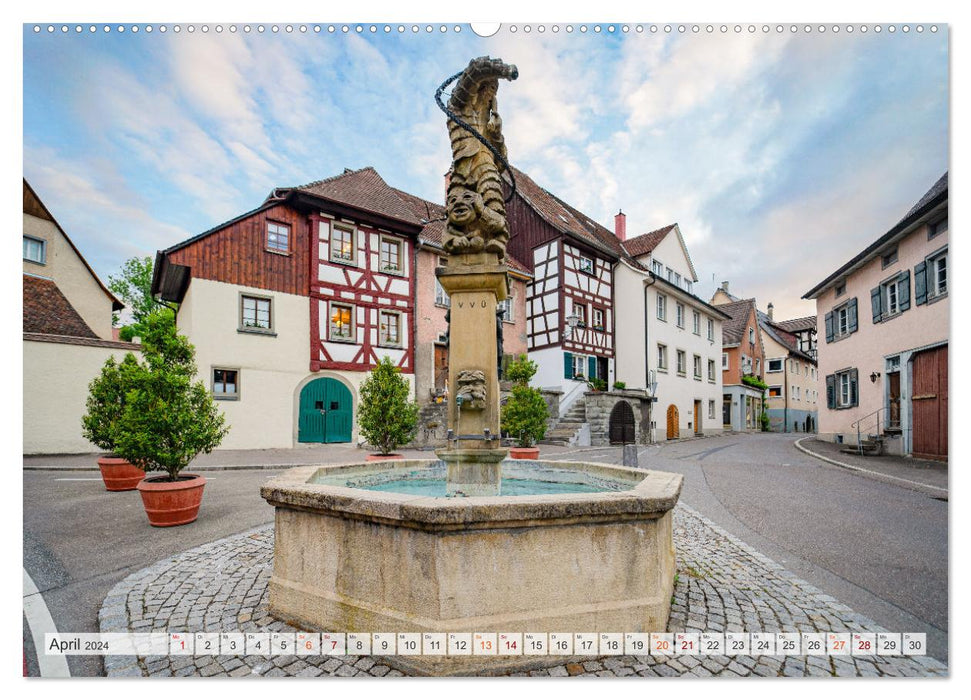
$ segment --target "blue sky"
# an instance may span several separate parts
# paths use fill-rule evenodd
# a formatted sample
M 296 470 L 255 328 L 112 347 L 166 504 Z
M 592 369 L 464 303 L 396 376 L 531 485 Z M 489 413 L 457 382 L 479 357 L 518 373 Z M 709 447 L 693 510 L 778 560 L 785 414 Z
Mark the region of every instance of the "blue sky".
M 500 86 L 499 102 L 511 161 L 545 187 L 611 229 L 618 208 L 627 213 L 629 236 L 678 221 L 706 294 L 714 281 L 730 280 L 732 292 L 775 304 L 777 319 L 815 312 L 800 295 L 893 225 L 948 167 L 948 32 L 855 32 L 782 31 L 729 31 L 669 33 L 607 31 L 567 32 L 507 30 L 485 40 L 468 32 L 385 32 L 318 33 L 238 33 L 208 31 L 148 33 L 142 23 L 139 32 L 40 32 L 24 27 L 24 174 L 103 279 L 131 255 L 148 255 L 259 205 L 274 187 L 300 184 L 371 164 L 392 185 L 439 202 L 450 156 L 443 117 L 432 101 L 436 86 L 475 56 L 489 54 L 519 65 L 520 79 Z

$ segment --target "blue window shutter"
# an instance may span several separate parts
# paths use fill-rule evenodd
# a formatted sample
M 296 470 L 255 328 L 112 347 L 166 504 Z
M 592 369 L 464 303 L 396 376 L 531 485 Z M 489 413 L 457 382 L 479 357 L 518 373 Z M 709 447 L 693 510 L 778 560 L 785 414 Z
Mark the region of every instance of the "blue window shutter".
M 597 364 L 597 360 L 595 356 L 590 356 L 588 359 L 588 373 L 587 378 L 590 379 L 596 377 Z
M 855 368 L 850 371 L 850 406 L 857 406 L 859 402 L 858 399 L 858 370 Z
M 832 374 L 826 376 L 825 380 L 826 386 L 826 393 L 827 407 L 830 409 L 835 409 L 836 405 L 836 376 Z
M 927 300 L 927 265 L 926 261 L 922 261 L 915 266 L 914 271 L 914 286 L 915 304 L 920 305 L 925 304 Z
M 882 316 L 882 287 L 878 286 L 871 290 L 871 295 L 872 317 L 873 323 L 880 323 Z
M 564 352 L 564 378 L 569 379 L 573 379 L 573 357 L 572 353 L 568 352 Z
M 849 303 L 847 307 L 848 324 L 848 333 L 855 333 L 858 329 L 858 321 L 857 298 L 854 297 Z
M 832 342 L 834 336 L 833 315 L 832 311 L 825 314 L 825 339 L 827 343 Z
M 901 311 L 904 311 L 910 308 L 911 304 L 910 297 L 910 273 L 909 270 L 904 273 L 901 276 L 899 287 L 899 306 Z

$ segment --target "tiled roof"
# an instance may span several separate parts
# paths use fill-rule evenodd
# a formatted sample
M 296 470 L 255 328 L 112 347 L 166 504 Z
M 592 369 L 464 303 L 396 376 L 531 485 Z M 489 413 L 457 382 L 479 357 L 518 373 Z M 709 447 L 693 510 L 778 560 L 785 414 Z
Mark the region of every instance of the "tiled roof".
M 24 274 L 23 279 L 23 332 L 28 333 L 48 334 L 98 339 L 98 337 L 89 327 L 52 280 Z
M 388 185 L 373 167 L 369 166 L 358 170 L 346 170 L 340 175 L 293 188 L 295 190 L 384 216 L 396 220 L 412 224 L 420 225 L 420 220 L 415 215 L 411 207 L 404 202 L 398 191 Z
M 900 221 L 905 221 L 927 205 L 928 203 L 948 189 L 948 172 L 945 172 L 931 188 L 908 212 Z
M 677 224 L 671 224 L 659 229 L 634 237 L 622 242 L 622 246 L 626 253 L 634 258 L 651 253 L 670 231 L 674 229 Z
M 730 318 L 724 321 L 722 326 L 723 334 L 723 344 L 728 345 L 733 345 L 741 342 L 747 329 L 750 310 L 755 307 L 755 298 L 717 305 L 715 307 L 727 314 Z
M 782 329 L 790 333 L 794 333 L 806 330 L 816 329 L 817 316 L 807 316 L 790 320 L 776 321 L 772 321 L 773 325 L 777 326 Z
M 68 336 L 41 333 L 23 332 L 23 341 L 41 342 L 73 345 L 112 348 L 134 351 L 139 351 L 142 347 L 140 344 L 117 340 L 107 340 L 95 338 Z

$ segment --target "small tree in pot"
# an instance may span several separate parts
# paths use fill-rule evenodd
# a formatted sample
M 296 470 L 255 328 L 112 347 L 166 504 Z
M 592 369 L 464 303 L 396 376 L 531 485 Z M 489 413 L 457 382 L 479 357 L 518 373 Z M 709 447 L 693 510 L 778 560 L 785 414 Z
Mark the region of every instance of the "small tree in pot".
M 194 521 L 197 517 L 205 481 L 203 476 L 181 472 L 199 452 L 210 453 L 228 432 L 224 417 L 218 410 L 208 390 L 202 382 L 192 380 L 195 374 L 194 349 L 185 337 L 177 334 L 173 324 L 160 317 L 148 321 L 143 344 L 145 359 L 133 373 L 133 388 L 128 392 L 124 409 L 118 421 L 117 448 L 129 461 L 147 471 L 163 471 L 165 476 L 145 478 L 138 486 L 150 523 L 157 526 L 181 525 Z
M 410 393 L 409 385 L 389 357 L 385 356 L 372 370 L 361 386 L 358 413 L 358 422 L 361 434 L 367 443 L 379 449 L 378 455 L 369 455 L 368 460 L 402 456 L 393 452 L 401 445 L 406 444 L 414 438 L 418 428 L 419 410 L 417 404 L 409 399 Z
M 97 459 L 107 491 L 122 491 L 133 490 L 144 477 L 145 472 L 116 454 L 119 418 L 124 410 L 128 391 L 132 388 L 134 373 L 139 369 L 139 362 L 132 353 L 127 353 L 119 364 L 113 356 L 107 359 L 99 375 L 90 382 L 85 414 L 82 418 L 82 435 L 108 454 Z
M 522 355 L 508 365 L 507 376 L 514 383 L 510 395 L 502 407 L 501 418 L 501 430 L 517 441 L 517 446 L 510 451 L 510 457 L 524 459 L 538 459 L 539 450 L 533 445 L 545 436 L 548 413 L 548 407 L 540 392 L 527 384 L 537 371 L 536 363 L 529 360 L 526 355 Z

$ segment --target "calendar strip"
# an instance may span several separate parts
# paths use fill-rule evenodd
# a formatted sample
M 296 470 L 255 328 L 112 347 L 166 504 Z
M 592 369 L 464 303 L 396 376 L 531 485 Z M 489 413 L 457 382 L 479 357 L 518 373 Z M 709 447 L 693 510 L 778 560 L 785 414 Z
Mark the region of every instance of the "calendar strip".
M 316 656 L 591 656 L 631 655 L 638 656 L 777 656 L 800 655 L 838 656 L 926 656 L 926 633 L 866 633 L 730 632 L 726 633 L 508 632 L 437 633 L 397 632 L 351 633 L 337 632 L 209 633 L 145 633 L 71 634 L 49 633 L 45 635 L 45 654 L 59 656 L 168 655 L 279 656 L 283 655 Z

